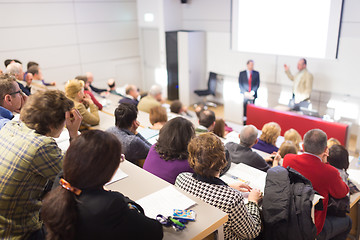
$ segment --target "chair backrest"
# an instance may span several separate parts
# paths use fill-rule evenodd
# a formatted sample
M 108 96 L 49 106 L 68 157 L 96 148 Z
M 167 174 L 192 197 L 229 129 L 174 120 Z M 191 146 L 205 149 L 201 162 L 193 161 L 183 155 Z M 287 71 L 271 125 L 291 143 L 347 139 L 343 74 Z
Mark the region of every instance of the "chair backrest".
M 211 94 L 215 96 L 217 81 L 217 74 L 213 72 L 210 72 L 209 75 L 208 85 L 208 89 L 211 93 Z

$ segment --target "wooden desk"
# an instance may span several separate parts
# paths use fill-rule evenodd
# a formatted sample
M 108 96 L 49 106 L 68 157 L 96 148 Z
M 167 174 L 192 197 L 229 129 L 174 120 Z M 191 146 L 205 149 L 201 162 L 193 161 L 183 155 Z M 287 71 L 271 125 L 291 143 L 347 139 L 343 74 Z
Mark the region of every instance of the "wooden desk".
M 359 222 L 360 216 L 360 201 L 359 203 L 360 197 L 360 192 L 350 195 L 350 213 L 348 214 L 352 220 L 352 228 L 350 232 L 351 238 L 352 239 L 359 239 L 360 235 L 360 220 Z M 352 169 L 358 169 L 358 167 L 356 165 L 357 160 L 355 157 L 351 162 L 349 168 Z M 360 185 L 353 181 L 354 185 L 355 183 L 360 190 Z M 351 180 L 351 175 L 350 178 Z
M 192 208 L 197 214 L 196 221 L 188 223 L 186 229 L 180 232 L 176 232 L 171 228 L 164 228 L 164 239 L 178 240 L 193 239 L 202 239 L 221 227 L 228 219 L 227 214 L 193 196 L 186 193 L 177 187 L 177 189 L 196 202 L 198 204 Z M 120 164 L 120 168 L 129 176 L 121 180 L 108 185 L 107 188 L 114 191 L 118 191 L 135 201 L 152 193 L 170 185 L 170 184 L 165 181 L 129 162 L 126 161 Z

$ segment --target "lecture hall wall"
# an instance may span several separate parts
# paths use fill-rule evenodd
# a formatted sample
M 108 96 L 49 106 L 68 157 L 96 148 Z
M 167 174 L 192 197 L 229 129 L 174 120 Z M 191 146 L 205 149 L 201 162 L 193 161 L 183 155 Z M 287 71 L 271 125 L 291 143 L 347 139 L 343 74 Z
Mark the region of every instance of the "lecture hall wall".
M 3 61 L 8 58 L 17 58 L 26 64 L 29 60 L 39 62 L 43 70 L 45 81 L 55 81 L 59 84 L 73 78 L 77 75 L 89 71 L 93 72 L 97 85 L 105 87 L 107 78 L 115 78 L 119 86 L 131 81 L 141 86 L 141 73 L 136 5 L 136 0 L 72 0 L 15 0 L 11 1 L 0 0 L 0 69 L 4 69 Z

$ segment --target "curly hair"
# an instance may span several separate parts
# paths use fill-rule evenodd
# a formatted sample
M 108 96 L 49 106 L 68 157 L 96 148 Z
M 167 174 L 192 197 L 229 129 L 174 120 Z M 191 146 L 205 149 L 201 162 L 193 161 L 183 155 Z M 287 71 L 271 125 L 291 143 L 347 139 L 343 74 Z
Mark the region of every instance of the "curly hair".
M 159 134 L 159 138 L 155 146 L 155 151 L 159 154 L 161 158 L 165 160 L 165 161 L 175 159 L 188 159 L 188 152 L 187 150 L 188 144 L 195 134 L 195 130 L 193 124 L 188 120 L 182 117 L 176 117 L 167 122 L 161 129 Z
M 77 79 L 72 79 L 67 82 L 65 86 L 65 93 L 67 97 L 71 98 L 75 98 L 76 95 L 83 89 L 85 84 L 84 81 Z
M 65 119 L 65 113 L 73 108 L 74 104 L 72 100 L 68 99 L 62 91 L 58 90 L 50 90 L 48 91 L 40 91 L 34 94 L 29 96 L 25 104 L 21 110 L 20 115 L 20 120 L 26 124 L 26 126 L 40 134 L 45 135 L 50 132 L 51 132 L 51 128 L 58 128 L 64 123 Z
M 281 131 L 281 128 L 279 124 L 275 122 L 271 122 L 264 124 L 264 125 L 262 129 L 262 133 L 259 139 L 269 144 L 275 145 L 277 139 L 280 135 Z
M 189 164 L 196 174 L 205 177 L 213 177 L 223 169 L 227 164 L 225 156 L 225 151 L 223 143 L 221 141 L 215 134 L 208 132 L 199 135 L 191 140 L 188 146 L 189 158 Z

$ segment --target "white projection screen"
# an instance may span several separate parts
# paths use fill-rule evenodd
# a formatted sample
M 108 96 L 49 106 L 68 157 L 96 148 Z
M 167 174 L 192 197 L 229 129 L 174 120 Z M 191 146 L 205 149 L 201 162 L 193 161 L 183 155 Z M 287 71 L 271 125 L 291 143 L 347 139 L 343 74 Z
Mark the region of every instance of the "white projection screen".
M 232 50 L 258 53 L 316 58 L 335 59 L 337 56 L 339 33 L 342 11 L 343 0 L 241 0 L 232 0 L 232 31 L 231 42 Z

